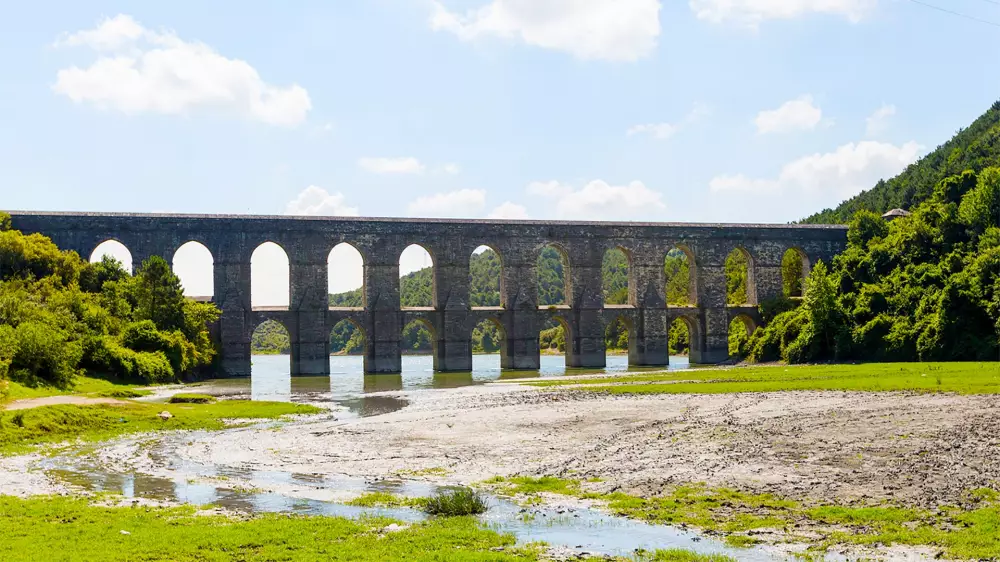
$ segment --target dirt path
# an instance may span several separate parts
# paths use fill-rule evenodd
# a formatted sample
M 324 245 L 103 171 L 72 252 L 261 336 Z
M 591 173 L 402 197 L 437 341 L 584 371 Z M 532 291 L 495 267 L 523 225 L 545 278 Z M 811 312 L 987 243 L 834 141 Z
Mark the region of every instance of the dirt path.
M 13 401 L 4 406 L 0 406 L 0 410 L 21 410 L 45 406 L 70 404 L 75 405 L 110 404 L 127 404 L 128 402 L 121 400 L 110 398 L 95 398 L 79 396 L 65 395 L 54 396 L 28 399 L 22 399 Z

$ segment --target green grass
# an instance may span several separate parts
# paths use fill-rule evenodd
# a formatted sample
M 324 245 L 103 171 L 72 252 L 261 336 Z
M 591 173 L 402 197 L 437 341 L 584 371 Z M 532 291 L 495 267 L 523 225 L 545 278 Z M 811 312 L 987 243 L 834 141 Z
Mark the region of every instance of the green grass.
M 153 392 L 146 390 L 139 390 L 131 388 L 115 388 L 115 389 L 98 392 L 97 396 L 101 397 L 123 399 L 132 399 L 150 395 Z
M 549 477 L 536 478 L 520 477 L 510 478 L 497 477 L 482 483 L 499 493 L 509 495 L 524 494 L 535 498 L 541 491 L 597 500 L 609 511 L 616 515 L 658 524 L 684 525 L 722 534 L 730 546 L 749 546 L 758 542 L 746 533 L 755 529 L 770 528 L 788 531 L 793 539 L 799 526 L 817 529 L 826 537 L 814 545 L 813 549 L 821 552 L 832 546 L 845 544 L 864 545 L 896 544 L 940 547 L 948 558 L 965 559 L 1000 559 L 1000 493 L 990 488 L 971 489 L 966 495 L 967 509 L 951 508 L 937 512 L 894 506 L 807 506 L 768 494 L 752 494 L 724 488 L 712 488 L 700 484 L 677 486 L 661 497 L 643 498 L 618 492 L 602 494 L 585 491 L 578 480 Z
M 0 404 L 21 399 L 40 398 L 61 395 L 89 395 L 113 397 L 114 393 L 127 391 L 143 385 L 120 384 L 99 378 L 81 376 L 74 379 L 74 385 L 68 388 L 61 388 L 49 386 L 30 387 L 13 381 L 0 381 L 0 385 L 4 382 L 8 384 L 6 392 L 0 393 Z
M 371 562 L 387 560 L 497 562 L 538 560 L 544 543 L 517 545 L 514 536 L 489 530 L 471 517 L 435 518 L 391 532 L 382 531 L 395 520 L 372 517 L 357 519 L 334 517 L 263 514 L 246 519 L 221 516 L 195 515 L 196 508 L 101 507 L 91 504 L 88 499 L 65 497 L 37 497 L 28 500 L 0 495 L 0 560 L 105 562 L 124 561 L 220 562 L 234 560 L 245 562 L 329 560 Z M 639 553 L 627 559 L 645 562 L 732 562 L 732 558 L 673 549 Z
M 382 561 L 387 560 L 480 561 L 537 560 L 535 549 L 516 547 L 514 536 L 483 529 L 473 518 L 444 518 L 411 525 L 403 531 L 380 533 L 380 529 L 393 522 L 383 518 L 351 519 L 331 517 L 313 517 L 270 514 L 242 520 L 218 516 L 195 516 L 193 507 L 171 508 L 110 508 L 93 506 L 83 499 L 52 497 L 26 500 L 0 496 L 0 560 L 50 561 L 61 560 L 88 561 L 162 560 L 179 561 L 299 561 L 332 560 Z
M 641 562 L 736 562 L 736 559 L 722 554 L 701 554 L 690 551 L 679 549 L 656 550 L 652 555 L 640 554 L 635 558 Z
M 204 394 L 186 393 L 179 393 L 181 394 L 176 394 L 170 397 L 168 401 L 173 404 L 207 404 L 215 402 L 216 398 L 212 396 Z
M 226 419 L 276 418 L 284 415 L 319 413 L 321 409 L 311 406 L 278 402 L 239 401 L 233 400 L 207 404 L 146 404 L 140 403 L 81 405 L 58 405 L 11 411 L 0 411 L 0 454 L 8 454 L 28 451 L 34 445 L 78 438 L 90 441 L 110 438 L 128 433 L 178 429 L 224 429 Z M 159 419 L 158 413 L 168 411 L 173 417 L 167 420 Z
M 541 492 L 569 495 L 577 495 L 580 491 L 580 482 L 576 480 L 545 476 L 536 478 L 532 477 L 501 477 L 497 476 L 485 482 L 491 484 L 494 490 L 498 493 L 505 495 L 528 494 L 537 494 Z
M 427 498 L 410 498 L 386 492 L 370 492 L 356 498 L 347 502 L 347 505 L 362 507 L 380 507 L 391 508 L 414 507 L 422 507 Z
M 755 367 L 704 370 L 571 380 L 542 381 L 522 383 L 538 387 L 554 387 L 577 385 L 581 391 L 604 392 L 615 394 L 701 394 L 806 390 L 879 391 L 947 392 L 965 394 L 1000 394 L 1000 363 L 872 363 L 874 364 Z
M 489 507 L 485 499 L 473 489 L 465 487 L 459 487 L 439 490 L 434 495 L 422 502 L 422 510 L 431 515 L 449 517 L 475 515 L 485 513 Z

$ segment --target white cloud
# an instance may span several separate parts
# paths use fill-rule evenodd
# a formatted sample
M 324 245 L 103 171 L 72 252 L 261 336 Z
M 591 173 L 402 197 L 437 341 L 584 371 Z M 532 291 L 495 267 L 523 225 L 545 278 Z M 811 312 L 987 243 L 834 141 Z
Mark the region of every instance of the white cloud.
M 812 96 L 805 95 L 796 99 L 788 101 L 778 108 L 773 110 L 760 111 L 754 121 L 759 134 L 780 133 L 814 129 L 822 120 L 822 110 L 814 105 Z
M 914 141 L 901 146 L 871 141 L 864 141 L 857 143 L 848 143 L 829 153 L 806 156 L 785 165 L 776 179 L 752 179 L 743 175 L 719 176 L 710 181 L 711 192 L 747 192 L 754 193 L 797 190 L 815 193 L 833 193 L 840 197 L 852 196 L 865 189 L 871 188 L 878 180 L 894 176 L 910 164 L 916 161 L 923 148 Z
M 539 181 L 532 182 L 527 185 L 526 190 L 530 195 L 545 197 L 562 197 L 570 194 L 573 190 L 571 185 L 561 183 L 555 180 L 545 182 Z
M 287 204 L 285 214 L 305 216 L 359 216 L 359 208 L 347 205 L 345 196 L 340 192 L 331 194 L 321 187 L 310 185 L 305 189 L 293 200 Z
M 382 158 L 365 157 L 358 160 L 359 166 L 370 172 L 378 174 L 422 174 L 426 167 L 416 158 L 412 157 Z
M 450 163 L 443 166 L 442 169 L 443 172 L 450 175 L 456 175 L 460 173 L 460 169 L 458 165 L 454 163 Z
M 500 219 L 523 220 L 530 218 L 526 208 L 523 206 L 507 201 L 495 208 L 488 214 L 487 218 L 494 219 Z
M 420 197 L 409 204 L 407 211 L 410 216 L 420 217 L 459 218 L 477 216 L 486 206 L 486 194 L 485 190 L 462 189 L 460 190 Z
M 700 103 L 696 103 L 692 109 L 685 116 L 680 123 L 676 124 L 666 123 L 653 123 L 636 125 L 629 128 L 626 133 L 629 136 L 640 134 L 648 134 L 654 138 L 662 140 L 671 137 L 682 129 L 696 122 L 711 113 L 711 109 L 706 104 Z
M 870 137 L 877 136 L 885 132 L 888 128 L 890 119 L 896 114 L 896 106 L 889 104 L 884 104 L 866 119 L 866 134 Z
M 525 44 L 569 53 L 580 59 L 599 59 L 615 61 L 632 61 L 649 54 L 655 49 L 660 30 L 659 16 L 660 0 L 493 0 L 488 4 L 462 14 L 449 11 L 441 2 L 435 1 L 430 24 L 435 31 L 449 31 L 466 42 L 490 36 L 508 39 L 521 39 Z
M 755 28 L 765 20 L 792 19 L 810 14 L 821 14 L 841 16 L 853 23 L 859 22 L 877 6 L 878 0 L 689 0 L 689 6 L 698 19 L 716 23 L 730 23 Z
M 666 209 L 661 193 L 649 189 L 642 181 L 632 181 L 626 185 L 614 186 L 602 180 L 593 180 L 580 189 L 556 181 L 542 182 L 533 182 L 527 186 L 528 193 L 553 199 L 555 212 L 558 218 L 574 220 L 618 220 L 659 219 L 659 212 Z
M 102 21 L 96 28 L 65 35 L 56 42 L 57 46 L 90 48 L 102 54 L 87 68 L 72 67 L 59 70 L 52 90 L 78 103 L 88 103 L 102 109 L 113 109 L 128 114 L 150 113 L 185 114 L 196 109 L 214 110 L 273 125 L 294 126 L 303 122 L 312 105 L 308 92 L 297 84 L 281 87 L 264 82 L 256 70 L 244 60 L 226 58 L 204 43 L 183 40 L 171 31 L 155 31 L 144 27 L 128 15 L 120 15 Z

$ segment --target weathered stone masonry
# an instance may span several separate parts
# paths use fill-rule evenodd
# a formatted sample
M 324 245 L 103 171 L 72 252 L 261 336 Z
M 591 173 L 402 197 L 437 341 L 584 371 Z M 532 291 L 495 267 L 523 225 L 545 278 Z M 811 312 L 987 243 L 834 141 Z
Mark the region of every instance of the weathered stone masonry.
M 221 309 L 220 334 L 223 369 L 230 375 L 250 375 L 250 338 L 255 327 L 268 318 L 282 322 L 291 336 L 292 374 L 329 374 L 329 333 L 337 322 L 348 318 L 362 329 L 366 337 L 365 372 L 398 373 L 401 369 L 400 339 L 403 326 L 417 318 L 430 325 L 435 338 L 434 365 L 439 371 L 467 371 L 472 368 L 471 331 L 481 320 L 490 319 L 499 324 L 505 337 L 500 356 L 504 369 L 538 369 L 539 361 L 538 333 L 548 319 L 557 318 L 566 329 L 568 367 L 600 367 L 605 365 L 605 326 L 622 315 L 629 325 L 631 365 L 667 365 L 667 332 L 674 319 L 683 318 L 690 330 L 692 363 L 713 363 L 727 359 L 728 324 L 737 317 L 759 324 L 756 306 L 727 307 L 724 262 L 732 250 L 740 247 L 750 257 L 748 303 L 782 295 L 781 259 L 788 249 L 797 249 L 812 263 L 829 260 L 846 246 L 846 229 L 838 226 L 581 222 L 336 218 L 257 216 L 114 214 L 12 212 L 15 229 L 44 233 L 62 248 L 74 250 L 86 259 L 101 242 L 115 239 L 129 248 L 135 265 L 156 254 L 172 262 L 173 253 L 186 242 L 198 241 L 211 251 L 214 261 L 214 300 Z M 250 265 L 252 251 L 267 240 L 279 244 L 288 254 L 290 270 L 290 304 L 288 308 L 251 308 Z M 328 307 L 327 260 L 331 249 L 344 241 L 356 247 L 364 258 L 364 308 L 334 310 Z M 400 309 L 398 256 L 414 242 L 429 250 L 434 262 L 434 306 L 429 309 Z M 502 261 L 501 308 L 471 308 L 469 304 L 469 262 L 474 250 L 483 244 L 497 251 Z M 567 306 L 538 307 L 536 265 L 539 252 L 550 243 L 560 249 L 569 261 Z M 664 257 L 675 246 L 689 254 L 695 306 L 675 307 L 665 305 Z M 629 305 L 603 306 L 601 264 L 606 249 L 622 248 L 630 260 Z

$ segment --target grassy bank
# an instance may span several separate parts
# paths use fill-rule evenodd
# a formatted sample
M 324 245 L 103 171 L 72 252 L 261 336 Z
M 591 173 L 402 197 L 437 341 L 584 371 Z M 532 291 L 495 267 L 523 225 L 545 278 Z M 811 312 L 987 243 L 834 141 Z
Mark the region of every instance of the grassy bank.
M 72 395 L 110 397 L 131 397 L 144 394 L 146 392 L 136 390 L 140 385 L 114 383 L 105 379 L 82 376 L 78 376 L 73 379 L 73 384 L 64 388 L 44 385 L 35 387 L 31 387 L 12 381 L 0 380 L 0 406 L 11 401 L 22 399 L 40 398 L 61 395 Z
M 811 550 L 821 553 L 833 545 L 862 545 L 871 546 L 895 544 L 937 547 L 949 559 L 1000 559 L 1000 492 L 988 488 L 968 492 L 961 506 L 944 507 L 935 512 L 890 505 L 854 506 L 807 505 L 766 494 L 750 494 L 723 488 L 711 488 L 701 485 L 677 486 L 664 495 L 653 498 L 641 498 L 618 492 L 604 494 L 587 491 L 586 483 L 578 480 L 549 477 L 497 477 L 483 484 L 501 494 L 520 497 L 524 503 L 538 502 L 540 493 L 559 494 L 598 501 L 614 514 L 658 524 L 685 525 L 726 535 L 726 541 L 733 546 L 749 546 L 757 543 L 752 531 L 765 528 L 783 530 L 791 539 L 812 544 Z
M 517 545 L 514 536 L 485 529 L 472 517 L 433 518 L 423 523 L 405 524 L 384 518 L 351 518 L 266 514 L 244 519 L 213 515 L 197 515 L 194 507 L 162 508 L 94 506 L 85 499 L 61 497 L 22 499 L 0 496 L 0 560 L 26 560 L 123 561 L 128 560 L 213 561 L 232 560 L 255 561 L 281 560 L 285 561 L 342 560 L 365 561 L 401 560 L 438 561 L 538 561 L 541 545 Z M 686 551 L 670 550 L 640 555 L 633 560 L 668 562 L 733 562 L 729 557 L 699 555 Z M 397 528 L 386 528 L 394 522 Z
M 540 387 L 552 387 L 578 385 L 579 390 L 617 394 L 654 394 L 764 392 L 803 390 L 954 392 L 962 394 L 1000 394 L 1000 363 L 875 363 L 874 364 L 749 367 L 724 369 L 709 369 L 572 380 L 539 381 L 524 384 Z
M 124 404 L 68 405 L 47 406 L 15 411 L 0 411 L 0 454 L 9 454 L 27 451 L 34 445 L 79 438 L 90 441 L 110 438 L 129 433 L 181 429 L 223 429 L 227 419 L 247 419 L 276 418 L 284 415 L 317 413 L 323 411 L 316 407 L 291 403 L 230 400 L 206 404 L 148 404 L 132 402 Z M 158 415 L 164 411 L 171 413 L 169 419 L 163 419 Z

